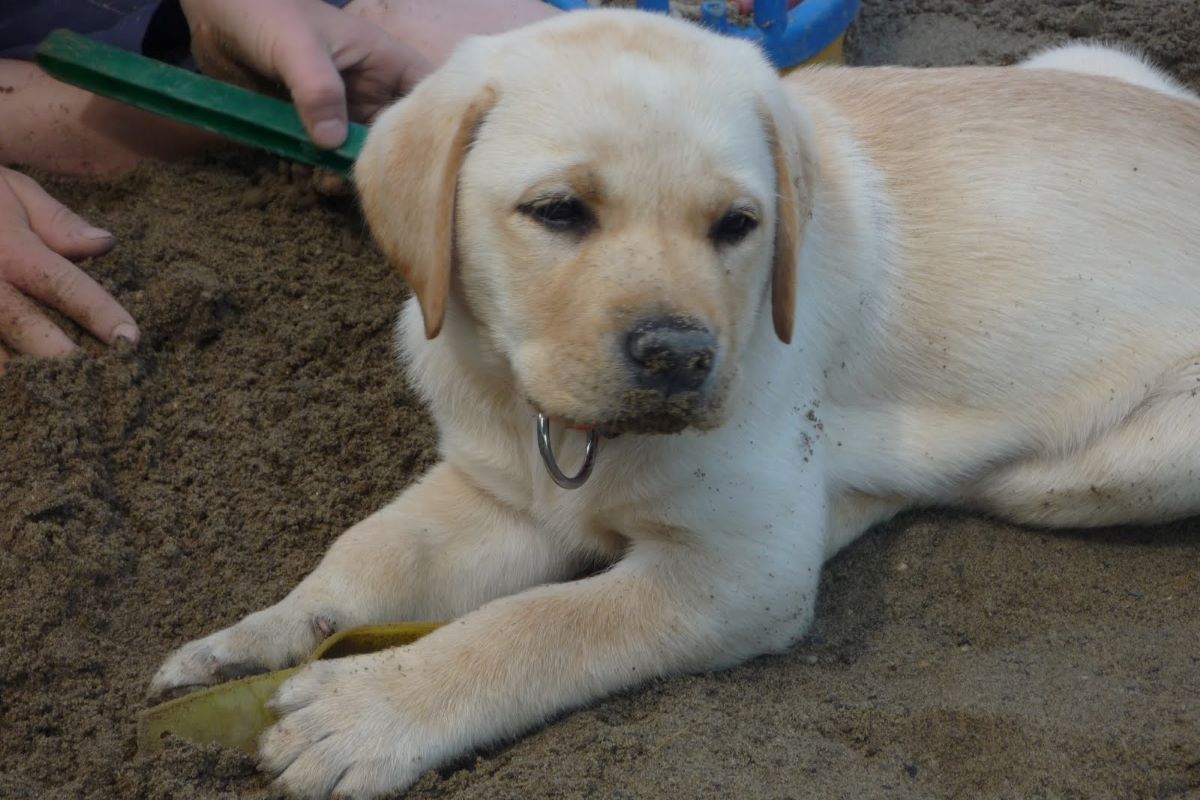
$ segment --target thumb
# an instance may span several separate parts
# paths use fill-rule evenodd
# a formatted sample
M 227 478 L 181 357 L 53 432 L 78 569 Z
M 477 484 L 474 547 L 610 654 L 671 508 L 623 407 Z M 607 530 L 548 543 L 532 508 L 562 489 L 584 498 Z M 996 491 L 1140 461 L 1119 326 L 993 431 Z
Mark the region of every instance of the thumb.
M 281 33 L 276 45 L 275 71 L 288 87 L 308 135 L 317 146 L 326 149 L 336 148 L 345 141 L 348 131 L 348 119 L 344 84 L 327 46 L 311 29 L 301 25 Z
M 51 249 L 62 256 L 73 259 L 100 255 L 110 250 L 116 242 L 111 233 L 91 225 L 47 193 L 36 181 L 20 173 L 5 170 L 4 178 L 13 194 L 24 208 L 28 218 L 30 229 Z

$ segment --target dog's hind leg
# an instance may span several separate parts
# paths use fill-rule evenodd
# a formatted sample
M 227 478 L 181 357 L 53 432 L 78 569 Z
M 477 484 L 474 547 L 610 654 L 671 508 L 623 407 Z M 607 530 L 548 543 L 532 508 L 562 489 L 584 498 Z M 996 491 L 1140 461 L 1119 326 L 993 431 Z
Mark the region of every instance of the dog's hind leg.
M 283 600 L 207 637 L 185 645 L 168 658 L 153 679 L 148 693 L 153 697 L 298 663 L 333 631 L 357 625 L 408 620 L 450 620 L 491 600 L 538 584 L 573 578 L 582 567 L 580 555 L 537 527 L 528 516 L 504 506 L 475 487 L 455 468 L 443 463 L 394 502 L 342 534 L 313 572 Z
M 1153 523 L 1200 513 L 1200 367 L 1185 379 L 1196 387 L 1176 386 L 1169 392 L 1152 396 L 1122 424 L 1079 451 L 1061 457 L 1045 456 L 1013 464 L 979 482 L 965 504 L 1018 522 L 1056 527 L 1088 527 L 1129 523 Z

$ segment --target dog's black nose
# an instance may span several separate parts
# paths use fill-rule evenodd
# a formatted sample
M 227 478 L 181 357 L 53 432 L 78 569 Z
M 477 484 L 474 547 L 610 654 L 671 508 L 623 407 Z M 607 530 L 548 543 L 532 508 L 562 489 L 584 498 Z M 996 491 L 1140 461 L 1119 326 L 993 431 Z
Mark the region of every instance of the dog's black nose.
M 639 324 L 626 337 L 626 351 L 630 364 L 634 367 L 639 385 L 643 388 L 653 389 L 668 394 L 699 389 L 712 371 L 718 345 L 717 338 L 707 327 L 692 319 L 678 316 L 669 316 L 647 320 Z

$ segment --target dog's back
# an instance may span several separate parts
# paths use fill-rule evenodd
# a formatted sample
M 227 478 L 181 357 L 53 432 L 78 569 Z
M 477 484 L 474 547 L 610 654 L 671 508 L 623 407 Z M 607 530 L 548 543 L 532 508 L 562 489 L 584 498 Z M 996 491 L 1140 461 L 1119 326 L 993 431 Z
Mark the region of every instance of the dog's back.
M 1091 340 L 1129 359 L 1105 363 L 1108 371 L 1125 375 L 1121 383 L 1141 386 L 1160 365 L 1200 351 L 1200 105 L 1099 76 L 1017 69 L 861 70 L 830 68 L 798 72 L 787 82 L 798 104 L 817 108 L 819 147 L 829 151 L 855 140 L 861 171 L 875 173 L 888 200 L 877 212 L 879 225 L 896 246 L 864 287 L 892 334 L 872 361 L 896 384 L 927 394 L 953 396 L 979 406 L 1020 410 L 1031 386 L 1086 387 L 1095 381 L 1094 361 L 1078 351 L 1078 342 Z M 1025 376 L 1012 388 L 978 382 L 979 363 L 1000 364 L 1008 375 Z M 917 375 L 904 366 L 927 359 L 930 346 L 939 348 L 937 375 Z M 1156 336 L 1164 324 L 1184 333 L 1181 337 Z

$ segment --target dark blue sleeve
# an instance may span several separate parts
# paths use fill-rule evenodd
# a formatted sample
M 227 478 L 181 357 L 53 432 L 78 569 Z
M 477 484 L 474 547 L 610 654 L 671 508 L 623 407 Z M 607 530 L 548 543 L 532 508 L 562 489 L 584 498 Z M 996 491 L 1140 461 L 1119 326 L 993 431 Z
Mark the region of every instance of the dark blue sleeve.
M 33 0 L 32 2 L 0 4 L 0 58 L 31 59 L 37 45 L 51 31 L 58 28 L 66 28 L 124 49 L 140 52 L 147 29 L 162 0 Z
M 186 23 L 179 9 L 177 0 L 30 0 L 26 2 L 0 2 L 0 58 L 31 59 L 38 44 L 54 29 L 65 28 L 121 48 L 169 61 L 179 62 L 186 59 L 189 41 Z M 341 9 L 351 0 L 324 0 Z

